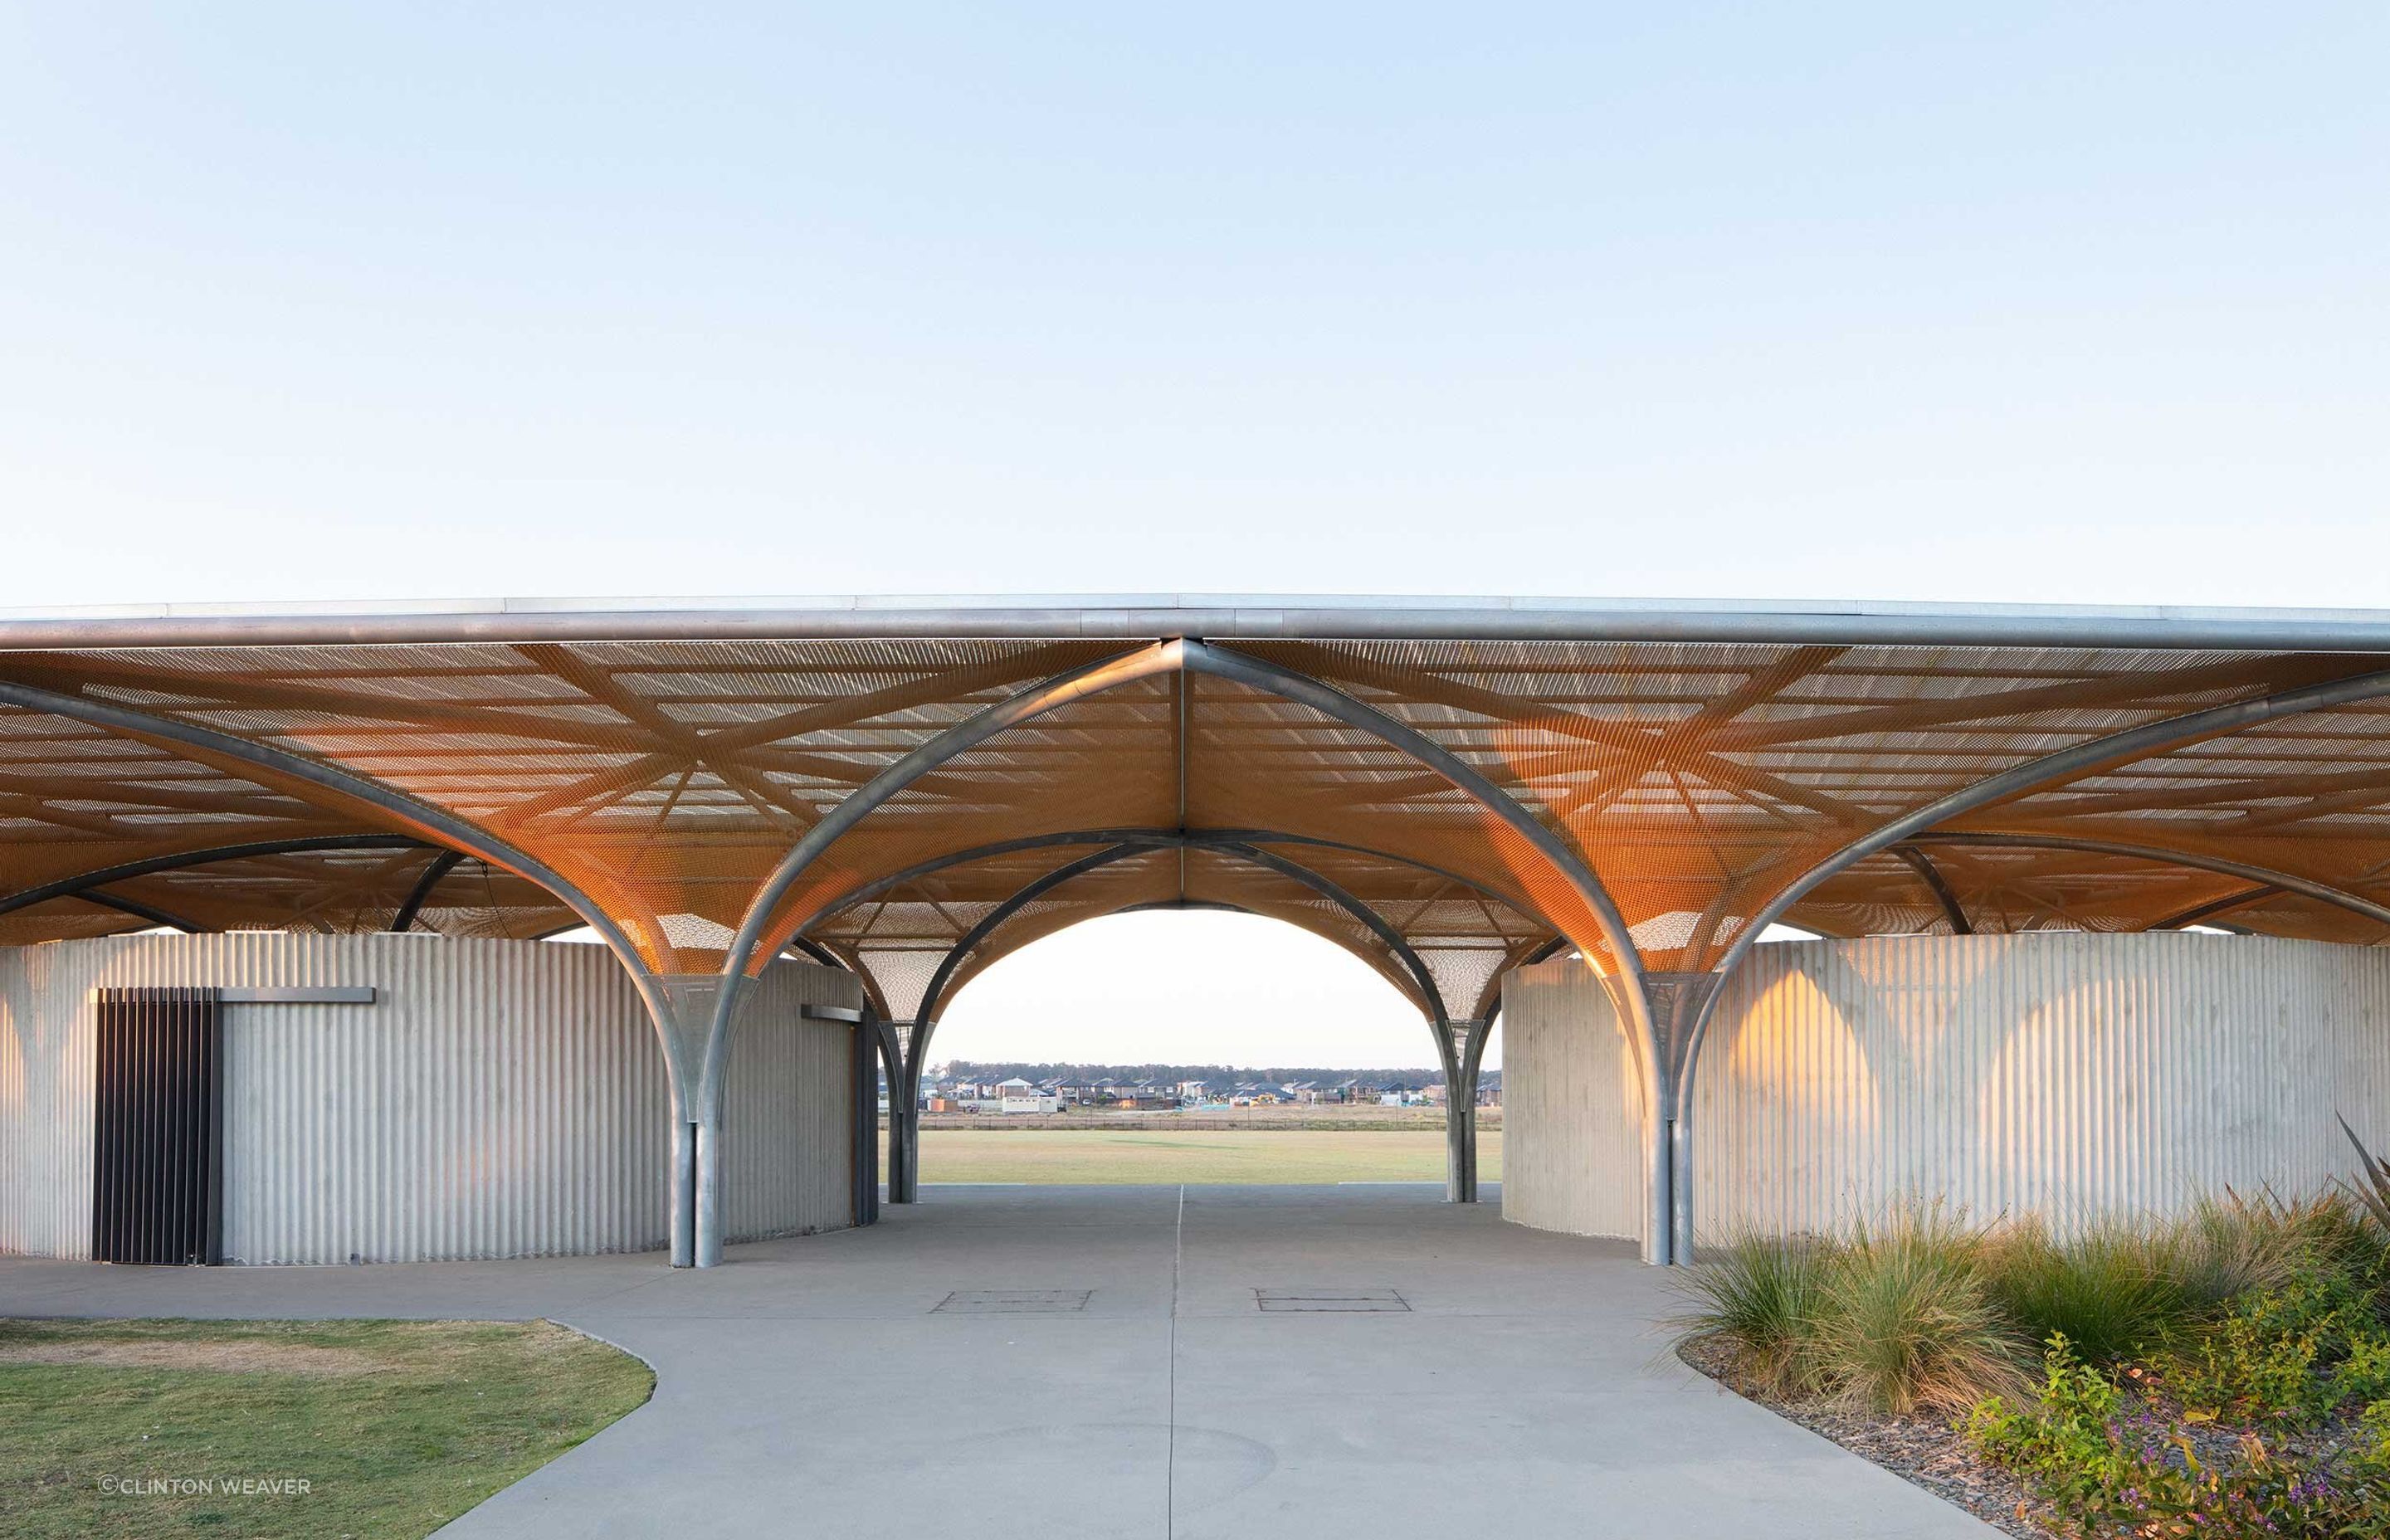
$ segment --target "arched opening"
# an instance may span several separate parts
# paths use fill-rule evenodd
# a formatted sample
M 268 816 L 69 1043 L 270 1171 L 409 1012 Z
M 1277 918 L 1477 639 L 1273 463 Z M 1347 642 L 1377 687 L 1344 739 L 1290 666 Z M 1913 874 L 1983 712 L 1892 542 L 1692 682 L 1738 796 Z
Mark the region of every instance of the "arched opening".
M 1201 1184 L 1331 1186 L 1444 1185 L 1450 1090 L 1420 1006 L 1353 951 L 1288 922 L 1250 914 L 1175 907 L 1103 915 L 1068 926 L 1002 956 L 952 994 L 937 1030 L 923 1083 L 919 1178 L 925 1186 Z M 1498 1111 L 1479 1110 L 1481 1179 L 1499 1180 Z M 1480 1084 L 1498 1093 L 1498 1058 L 1490 1057 Z M 991 1094 L 1009 1080 L 1015 1095 Z

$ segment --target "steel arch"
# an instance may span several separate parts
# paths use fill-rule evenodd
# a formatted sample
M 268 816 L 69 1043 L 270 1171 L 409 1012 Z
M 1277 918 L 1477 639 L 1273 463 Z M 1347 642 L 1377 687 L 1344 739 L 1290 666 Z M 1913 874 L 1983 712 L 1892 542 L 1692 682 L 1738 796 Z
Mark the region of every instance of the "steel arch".
M 145 876 L 225 861 L 268 855 L 348 850 L 433 848 L 425 841 L 396 833 L 296 837 L 221 846 L 120 863 L 0 896 L 0 915 L 58 898 L 79 896 L 89 889 Z
M 999 733 L 1066 704 L 1140 680 L 1181 673 L 1199 673 L 1248 686 L 1305 706 L 1395 747 L 1452 782 L 1541 854 L 1582 902 L 1610 951 L 1616 972 L 1603 979 L 1634 1028 L 1653 1139 L 1648 1165 L 1652 1197 L 1651 1260 L 1666 1262 L 1668 1231 L 1667 1075 L 1644 990 L 1639 956 L 1612 898 L 1574 845 L 1460 758 L 1416 730 L 1319 681 L 1250 655 L 1216 649 L 1182 635 L 1074 669 L 989 706 L 912 750 L 848 796 L 798 840 L 754 894 L 726 954 L 720 988 L 707 1032 L 700 1084 L 709 1099 L 718 1094 L 737 1001 L 780 901 L 828 846 L 914 781 Z M 707 1203 L 699 1222 L 699 1256 L 711 1260 L 720 1250 L 718 1217 Z
M 665 1056 L 675 1115 L 675 1199 L 672 1211 L 674 1264 L 680 1266 L 694 1259 L 694 1224 L 685 1223 L 682 1189 L 696 1174 L 696 1135 L 684 1113 L 689 1088 L 687 1051 L 673 997 L 618 922 L 579 888 L 545 863 L 455 815 L 362 776 L 282 750 L 185 722 L 1 679 L 0 702 L 263 770 L 314 787 L 379 821 L 394 821 L 422 837 L 409 842 L 455 846 L 532 880 L 554 894 L 602 939 L 629 972 L 651 1017 Z
M 1690 1178 L 1691 1158 L 1690 1116 L 1699 1059 L 1723 983 L 1748 955 L 1760 933 L 1821 883 L 1875 853 L 1909 841 L 1958 816 L 2116 761 L 2145 757 L 2279 719 L 2390 696 L 2390 671 L 2375 671 L 2189 712 L 2106 735 L 2025 762 L 1952 791 L 1865 834 L 1805 871 L 1747 921 L 1712 971 L 1715 982 L 1695 1009 L 1682 1049 L 1682 1064 L 1677 1080 L 1672 1160 L 1681 1179 L 1671 1208 L 1672 1247 L 1690 1257 L 1693 1239 Z
M 2091 838 L 1985 831 L 1927 831 L 1911 837 L 1913 842 L 1955 847 L 2049 849 L 2136 859 L 2212 872 L 2261 884 L 2265 889 L 2298 894 L 2390 927 L 2390 906 L 2330 885 L 2259 866 L 2149 845 Z M 2192 912 L 2192 919 L 2219 910 L 2213 902 Z M 2238 895 L 2229 903 L 2256 902 L 2265 892 Z M 2169 928 L 2188 921 L 2174 917 L 2150 928 Z

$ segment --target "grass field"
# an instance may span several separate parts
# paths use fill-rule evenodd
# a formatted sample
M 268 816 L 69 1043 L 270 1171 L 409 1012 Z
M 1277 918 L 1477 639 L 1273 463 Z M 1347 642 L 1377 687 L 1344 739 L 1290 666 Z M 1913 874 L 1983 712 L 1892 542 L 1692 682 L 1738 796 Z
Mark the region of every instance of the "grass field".
M 345 1536 L 416 1540 L 646 1402 L 654 1381 L 646 1365 L 610 1347 L 548 1323 L 0 1320 L 0 1469 L 9 1490 L 0 1501 L 0 1531 L 16 1540 L 64 1540 L 71 1536 Z M 276 1480 L 306 1487 L 225 1492 L 223 1483 Z M 216 1490 L 181 1490 L 209 1481 Z
M 1323 1184 L 1344 1182 L 1444 1180 L 1445 1138 L 1440 1128 L 1389 1130 L 1052 1130 L 1019 1129 L 924 1129 L 920 1135 L 922 1181 L 1047 1184 Z M 1478 1138 L 1481 1179 L 1501 1179 L 1501 1134 L 1482 1130 Z

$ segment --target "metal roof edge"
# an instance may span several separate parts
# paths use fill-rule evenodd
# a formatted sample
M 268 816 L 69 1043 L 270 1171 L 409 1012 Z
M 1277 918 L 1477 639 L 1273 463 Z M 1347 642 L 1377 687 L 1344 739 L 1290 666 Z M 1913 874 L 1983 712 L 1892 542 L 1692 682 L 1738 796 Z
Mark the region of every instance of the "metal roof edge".
M 1229 640 L 1279 638 L 1526 641 L 1746 642 L 2390 651 L 2390 611 L 2155 606 L 1977 605 L 1922 602 L 1384 596 L 1153 594 L 1111 596 L 875 596 L 446 599 L 86 607 L 43 610 L 0 610 L 0 650 L 156 647 L 710 639 L 1137 638 L 1186 635 Z

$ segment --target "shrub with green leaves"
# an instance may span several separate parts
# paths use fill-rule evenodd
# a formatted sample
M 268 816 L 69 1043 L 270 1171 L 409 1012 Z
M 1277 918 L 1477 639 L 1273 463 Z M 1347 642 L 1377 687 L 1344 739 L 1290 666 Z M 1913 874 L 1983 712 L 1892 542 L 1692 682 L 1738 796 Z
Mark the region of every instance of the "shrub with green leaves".
M 2390 1507 L 2390 1401 L 2368 1409 L 2368 1425 L 2379 1417 L 2383 1436 L 2359 1442 L 2342 1459 L 2325 1466 L 2301 1466 L 2254 1434 L 2243 1435 L 2227 1464 L 2203 1462 L 2191 1439 L 2151 1403 L 2083 1362 L 2062 1337 L 2049 1343 L 2038 1395 L 2022 1408 L 1994 1397 L 1973 1408 L 1962 1433 L 1985 1457 L 2020 1474 L 2036 1492 L 2089 1534 L 2229 1536 L 2381 1536 Z
M 2163 1358 L 2161 1366 L 2168 1386 L 2185 1405 L 2213 1415 L 2241 1418 L 2310 1422 L 2354 1403 L 2360 1405 L 2390 1395 L 2390 1332 L 2382 1328 L 2367 1281 L 2320 1256 L 2313 1256 L 2280 1288 L 2250 1290 L 2240 1297 L 2218 1326 Z
M 2066 1338 L 2054 1337 L 2046 1353 L 2044 1379 L 2034 1400 L 2022 1410 L 2000 1396 L 1981 1400 L 1969 1413 L 1961 1428 L 1968 1441 L 1993 1461 L 2027 1475 L 2043 1496 L 2068 1513 L 2113 1512 L 2168 1478 L 2156 1465 L 2156 1449 L 2118 1436 L 2126 1419 L 2122 1392 L 2110 1379 L 2075 1356 Z

